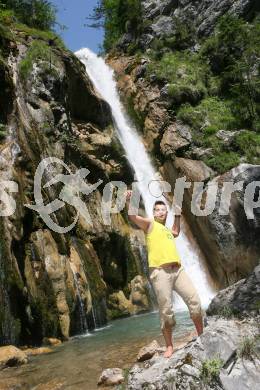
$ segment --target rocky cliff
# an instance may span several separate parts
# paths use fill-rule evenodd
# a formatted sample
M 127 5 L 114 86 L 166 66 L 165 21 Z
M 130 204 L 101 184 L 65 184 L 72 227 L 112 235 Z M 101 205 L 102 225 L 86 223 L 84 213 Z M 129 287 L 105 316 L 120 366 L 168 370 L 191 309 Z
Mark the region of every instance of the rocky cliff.
M 0 25 L 0 124 L 1 128 L 0 153 L 0 177 L 2 190 L 1 198 L 4 203 L 0 222 L 0 344 L 39 344 L 45 336 L 66 339 L 71 336 L 105 324 L 108 319 L 148 310 L 151 305 L 142 264 L 142 236 L 128 225 L 127 216 L 123 213 L 113 215 L 110 227 L 104 224 L 101 213 L 102 190 L 107 182 L 124 178 L 125 182 L 131 181 L 132 174 L 115 135 L 109 106 L 98 95 L 85 72 L 85 68 L 73 54 L 67 50 L 54 34 L 31 29 L 25 26 L 12 24 L 7 26 Z M 97 190 L 80 197 L 87 207 L 92 223 L 88 222 L 81 215 L 71 230 L 66 233 L 58 233 L 49 228 L 37 212 L 24 205 L 34 205 L 34 176 L 39 163 L 48 156 L 58 158 L 66 164 L 53 163 L 46 167 L 42 180 L 42 186 L 59 174 L 75 173 L 81 168 L 86 168 L 90 171 L 84 182 L 90 186 L 104 180 Z M 58 226 L 66 227 L 74 222 L 77 212 L 71 204 L 66 204 L 50 216 Z M 55 183 L 45 188 L 41 187 L 44 204 L 48 204 L 59 197 L 62 186 Z
M 227 13 L 251 20 L 260 10 L 259 2 L 256 0 L 219 0 L 215 1 L 211 0 L 194 1 L 186 0 L 142 0 L 142 15 L 145 22 L 138 43 L 142 48 L 147 49 L 155 39 L 162 39 L 166 37 L 172 37 L 179 33 L 180 24 L 194 33 L 191 42 L 196 43 L 197 38 L 210 35 L 213 31 L 216 24 L 219 18 Z M 119 44 L 122 48 L 126 48 L 127 45 L 131 44 L 136 37 L 135 32 L 130 30 L 124 35 L 123 35 Z
M 259 207 L 255 208 L 249 220 L 245 212 L 245 189 L 251 183 L 260 181 L 260 139 L 253 122 L 240 120 L 246 115 L 238 106 L 241 104 L 235 95 L 231 84 L 238 82 L 230 75 L 226 78 L 228 68 L 236 63 L 243 67 L 239 61 L 243 52 L 246 53 L 246 46 L 252 43 L 248 35 L 243 48 L 233 41 L 244 26 L 251 26 L 252 37 L 257 35 L 259 4 L 254 1 L 142 1 L 142 11 L 145 19 L 139 37 L 128 25 L 128 30 L 118 42 L 117 48 L 107 56 L 107 61 L 116 70 L 118 86 L 129 113 L 137 126 L 148 149 L 154 155 L 155 163 L 163 177 L 171 184 L 172 193 L 175 188 L 176 180 L 185 176 L 187 181 L 203 183 L 194 196 L 193 186 L 184 193 L 183 212 L 205 255 L 212 277 L 220 287 L 225 287 L 249 274 L 259 261 L 259 235 L 260 220 Z M 202 211 L 195 216 L 191 201 L 198 205 L 203 198 L 204 206 L 206 201 L 206 191 L 215 185 L 217 188 L 215 207 L 209 215 L 203 215 Z M 242 182 L 242 186 L 233 191 L 226 215 L 221 215 L 221 198 L 226 181 L 234 184 Z M 256 120 L 259 118 L 259 90 L 257 89 L 257 77 L 260 77 L 256 70 L 260 62 L 254 57 L 249 74 L 258 74 L 256 77 L 251 79 L 257 90 L 254 102 Z M 259 53 L 259 41 L 252 51 Z M 214 201 L 214 194 L 208 194 L 208 201 Z M 258 198 L 257 186 L 253 197 L 254 201 Z M 232 47 L 236 47 L 236 55 L 233 56 Z M 227 64 L 228 58 L 233 60 Z

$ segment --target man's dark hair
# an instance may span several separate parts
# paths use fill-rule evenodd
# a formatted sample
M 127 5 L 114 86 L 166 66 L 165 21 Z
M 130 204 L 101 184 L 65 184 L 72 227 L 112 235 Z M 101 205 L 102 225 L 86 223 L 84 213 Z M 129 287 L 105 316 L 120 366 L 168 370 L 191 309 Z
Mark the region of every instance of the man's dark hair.
M 159 200 L 155 202 L 153 207 L 153 211 L 157 205 L 163 205 L 167 207 L 165 202 L 161 200 Z

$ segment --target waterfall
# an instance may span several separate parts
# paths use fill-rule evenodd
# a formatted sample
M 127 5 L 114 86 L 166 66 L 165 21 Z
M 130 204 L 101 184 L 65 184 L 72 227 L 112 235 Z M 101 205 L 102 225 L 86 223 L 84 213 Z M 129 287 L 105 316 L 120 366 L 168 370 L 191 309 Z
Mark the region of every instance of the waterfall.
M 71 268 L 73 275 L 76 291 L 76 293 L 79 305 L 79 311 L 80 329 L 80 334 L 88 333 L 88 327 L 87 320 L 84 303 L 81 297 L 80 291 L 80 287 L 78 281 L 77 272 L 75 271 L 73 266 L 71 264 Z
M 159 179 L 143 143 L 126 112 L 120 100 L 113 71 L 105 62 L 103 58 L 99 57 L 88 49 L 84 48 L 75 53 L 85 66 L 86 70 L 96 89 L 100 94 L 110 105 L 112 112 L 114 123 L 118 138 L 124 148 L 127 158 L 135 173 L 135 178 L 138 182 L 138 187 L 143 199 L 147 215 L 152 216 L 153 203 L 158 199 L 152 195 L 148 189 L 148 184 L 152 180 Z M 176 240 L 176 244 L 182 259 L 182 263 L 184 267 L 194 283 L 200 296 L 203 306 L 206 307 L 215 293 L 211 286 L 208 274 L 204 265 L 203 259 L 196 248 L 192 247 L 183 230 Z M 187 307 L 179 297 L 175 299 L 175 308 L 182 310 Z M 158 182 L 153 182 L 153 194 L 157 193 L 162 193 Z M 171 226 L 173 219 L 173 212 L 170 210 L 166 225 Z
M 148 282 L 147 285 L 148 293 L 150 298 L 152 310 L 155 310 L 157 303 L 156 299 L 156 295 L 152 286 L 151 282 L 149 278 L 149 270 L 147 258 L 147 254 L 144 245 L 142 244 L 137 240 L 136 244 L 134 244 L 138 247 L 138 251 L 140 256 L 141 261 L 141 265 L 144 273 L 147 277 Z

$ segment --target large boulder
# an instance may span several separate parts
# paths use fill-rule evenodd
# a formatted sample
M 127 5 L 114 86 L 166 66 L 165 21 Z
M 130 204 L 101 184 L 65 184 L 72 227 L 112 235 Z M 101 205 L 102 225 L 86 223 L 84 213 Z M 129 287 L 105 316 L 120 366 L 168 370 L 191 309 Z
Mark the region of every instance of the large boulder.
M 119 368 L 110 368 L 103 371 L 98 381 L 98 385 L 109 386 L 113 386 L 118 385 L 124 381 L 124 379 L 123 370 Z
M 141 349 L 138 354 L 137 359 L 138 362 L 142 362 L 151 359 L 154 355 L 159 353 L 165 350 L 164 348 L 160 347 L 159 342 L 158 344 L 157 340 L 153 340 L 150 344 L 147 345 L 142 348 Z
M 127 299 L 123 291 L 121 289 L 120 291 L 110 294 L 108 298 L 108 315 L 110 319 L 119 317 L 128 316 L 134 313 L 135 310 L 133 305 L 130 300 Z
M 174 158 L 176 154 L 180 155 L 182 153 L 188 148 L 191 142 L 191 135 L 188 127 L 181 124 L 178 121 L 176 124 L 172 124 L 166 129 L 163 135 L 160 145 L 161 151 L 166 158 Z
M 255 315 L 260 314 L 260 264 L 254 270 L 252 274 L 246 279 L 239 281 L 235 284 L 221 291 L 216 295 L 210 304 L 207 310 L 207 315 L 212 315 L 221 313 L 225 313 L 225 309 L 230 309 L 231 313 L 243 315 Z

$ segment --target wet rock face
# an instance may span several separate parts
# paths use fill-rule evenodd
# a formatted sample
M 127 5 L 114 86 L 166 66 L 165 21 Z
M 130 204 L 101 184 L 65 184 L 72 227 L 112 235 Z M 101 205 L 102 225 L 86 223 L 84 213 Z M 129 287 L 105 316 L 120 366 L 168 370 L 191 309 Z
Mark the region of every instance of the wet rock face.
M 132 180 L 132 172 L 115 135 L 109 106 L 96 92 L 85 71 L 84 67 L 74 55 L 57 46 L 52 47 L 52 59 L 32 59 L 31 70 L 25 79 L 21 72 L 21 63 L 26 57 L 33 40 L 25 31 L 16 42 L 9 43 L 10 56 L 6 58 L 3 66 L 0 62 L 0 82 L 4 87 L 0 92 L 0 104 L 4 103 L 0 121 L 5 121 L 6 135 L 0 139 L 0 180 L 9 180 L 17 183 L 18 191 L 13 194 L 16 205 L 13 215 L 0 218 L 0 344 L 40 344 L 44 337 L 54 337 L 66 340 L 70 336 L 107 323 L 107 296 L 117 290 L 106 273 L 105 261 L 98 251 L 99 242 L 106 241 L 108 264 L 124 262 L 119 252 L 113 253 L 114 242 L 130 243 L 124 247 L 128 257 L 121 286 L 130 296 L 130 281 L 141 272 L 141 255 L 134 252 L 129 239 L 130 228 L 123 214 L 113 215 L 111 225 L 105 225 L 101 213 L 102 191 L 107 182 L 124 178 L 127 183 Z M 84 219 L 82 214 L 70 233 L 60 234 L 49 228 L 35 210 L 28 209 L 25 205 L 34 204 L 34 176 L 38 165 L 45 157 L 55 157 L 66 163 L 66 167 L 59 164 L 50 165 L 43 176 L 42 186 L 58 174 L 74 173 L 84 167 L 90 171 L 84 182 L 93 187 L 100 180 L 104 180 L 91 195 L 81 196 L 82 204 L 87 207 L 91 221 Z M 51 218 L 59 226 L 67 227 L 75 221 L 76 209 L 64 201 L 64 206 L 52 214 Z M 45 205 L 58 198 L 63 187 L 58 183 L 45 188 L 42 194 Z M 111 239 L 114 233 L 117 240 Z
M 104 128 L 111 124 L 111 113 L 109 105 L 98 96 L 85 72 L 85 68 L 83 64 L 81 64 L 79 60 L 71 56 L 66 56 L 64 59 L 66 71 L 66 80 L 68 87 L 68 103 L 72 118 L 76 120 L 81 120 L 87 122 L 91 122 L 96 124 L 102 128 Z M 103 115 L 99 115 L 101 111 Z

